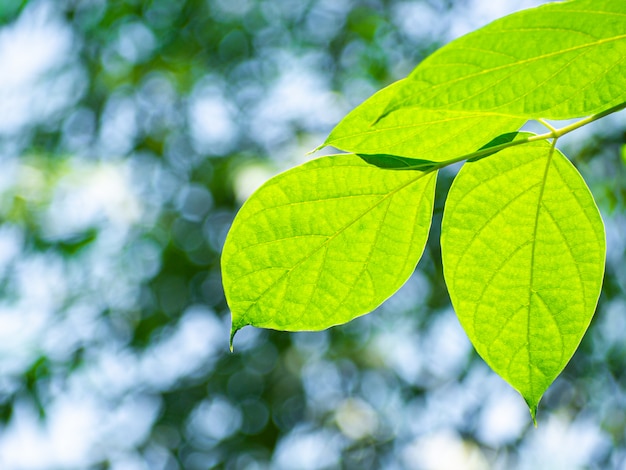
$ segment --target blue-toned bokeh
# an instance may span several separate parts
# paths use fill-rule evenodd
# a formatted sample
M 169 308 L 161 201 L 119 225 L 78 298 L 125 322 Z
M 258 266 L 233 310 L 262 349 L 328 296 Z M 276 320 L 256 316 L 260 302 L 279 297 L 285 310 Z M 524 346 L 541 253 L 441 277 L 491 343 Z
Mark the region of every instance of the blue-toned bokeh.
M 237 207 L 268 177 L 304 161 L 343 115 L 380 88 L 408 74 L 419 61 L 445 43 L 507 13 L 546 2 L 538 0 L 495 2 L 488 0 L 0 0 L 0 468 L 11 470 L 112 469 L 116 470 L 295 469 L 549 469 L 626 468 L 626 189 L 625 113 L 621 112 L 566 137 L 562 147 L 590 184 L 607 224 L 608 269 L 597 315 L 574 359 L 544 397 L 535 430 L 523 400 L 477 357 L 454 315 L 442 279 L 438 234 L 445 194 L 456 169 L 441 172 L 431 238 L 418 269 L 401 291 L 372 314 L 320 333 L 284 333 L 245 328 L 235 337 L 235 354 L 228 351 L 230 317 L 221 286 L 218 256 Z

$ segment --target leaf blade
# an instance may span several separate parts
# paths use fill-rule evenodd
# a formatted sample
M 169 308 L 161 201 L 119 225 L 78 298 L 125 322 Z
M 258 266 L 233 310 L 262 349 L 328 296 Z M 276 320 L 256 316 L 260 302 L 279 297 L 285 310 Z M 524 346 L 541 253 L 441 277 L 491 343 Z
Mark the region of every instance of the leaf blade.
M 460 110 L 403 108 L 382 118 L 380 116 L 397 93 L 406 84 L 406 78 L 389 86 L 374 95 L 352 111 L 333 129 L 323 146 L 332 146 L 344 151 L 365 154 L 385 154 L 438 162 L 442 162 L 477 150 L 498 135 L 516 131 L 525 123 L 527 119 L 498 113 Z
M 549 159 L 550 146 L 543 141 L 520 147 L 510 148 L 488 158 L 464 165 L 450 189 L 442 223 L 442 252 L 444 275 L 457 316 L 481 357 L 525 398 L 534 420 L 539 400 L 573 355 L 593 316 L 601 288 L 606 248 L 602 220 L 587 186 L 571 163 L 557 149 Z
M 626 101 L 626 3 L 607 0 L 575 0 L 567 2 L 557 2 L 518 12 L 495 21 L 450 43 L 422 62 L 406 79 L 383 114 L 387 114 L 405 108 L 488 111 L 528 118 L 567 119 L 591 115 Z
M 423 251 L 431 222 L 436 173 L 385 171 L 368 164 L 357 156 L 348 154 L 319 158 L 274 177 L 259 189 L 242 207 L 229 232 L 222 255 L 223 284 L 232 314 L 232 334 L 247 325 L 290 331 L 318 330 L 346 322 L 374 309 L 401 287 L 413 271 Z
M 626 101 L 626 3 L 607 0 L 574 0 L 567 2 L 556 2 L 521 11 L 495 21 L 480 29 L 449 43 L 419 64 L 409 76 L 380 91 L 351 112 L 335 127 L 323 145 L 361 154 L 383 154 L 440 162 L 454 159 L 477 150 L 496 136 L 517 131 L 529 119 L 568 119 L 596 114 Z

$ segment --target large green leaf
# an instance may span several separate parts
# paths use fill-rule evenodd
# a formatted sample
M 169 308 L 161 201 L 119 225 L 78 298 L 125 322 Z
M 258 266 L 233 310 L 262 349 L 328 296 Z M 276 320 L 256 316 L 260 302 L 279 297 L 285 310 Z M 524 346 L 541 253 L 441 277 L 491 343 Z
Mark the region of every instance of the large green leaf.
M 443 47 L 419 65 L 397 91 L 383 114 L 408 108 L 477 111 L 493 112 L 528 118 L 566 119 L 594 114 L 626 101 L 626 0 L 575 0 L 568 2 L 557 2 L 518 12 L 498 20 Z
M 316 159 L 272 178 L 250 197 L 238 214 L 229 232 L 222 254 L 223 285 L 232 314 L 232 334 L 245 325 L 292 331 L 303 330 L 318 330 L 346 322 L 375 308 L 400 288 L 412 273 L 424 249 L 432 216 L 436 172 L 382 170 L 351 154 L 346 154 Z
M 595 310 L 603 278 L 605 254 L 605 240 L 603 224 L 592 196 L 578 172 L 562 154 L 544 141 L 504 150 L 487 158 L 463 165 L 450 190 L 444 213 L 441 241 L 445 278 L 453 305 L 461 323 L 478 352 L 492 368 L 523 395 L 534 418 L 540 398 L 571 358 L 588 326 Z
M 338 149 L 361 154 L 384 154 L 441 162 L 476 151 L 498 135 L 516 131 L 526 122 L 526 118 L 515 117 L 492 112 L 418 108 L 412 107 L 402 108 L 378 120 L 390 101 L 403 87 L 406 80 L 402 80 L 385 88 L 348 114 L 333 130 L 323 145 L 332 145 Z
M 576 0 L 569 2 L 558 2 L 519 12 L 496 21 L 445 46 L 422 62 L 409 77 L 382 90 L 354 110 L 337 125 L 324 143 L 346 151 L 365 154 L 386 154 L 441 162 L 457 158 L 477 150 L 498 135 L 516 131 L 530 118 L 566 119 L 594 114 L 626 101 L 626 0 Z

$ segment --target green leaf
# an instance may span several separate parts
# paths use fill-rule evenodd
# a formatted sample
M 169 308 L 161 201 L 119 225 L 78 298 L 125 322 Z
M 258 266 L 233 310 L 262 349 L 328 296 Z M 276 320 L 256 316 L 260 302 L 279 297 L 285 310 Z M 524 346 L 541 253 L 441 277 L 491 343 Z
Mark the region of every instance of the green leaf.
M 566 119 L 591 115 L 626 101 L 626 0 L 576 0 L 567 2 L 556 2 L 518 12 L 498 20 L 443 47 L 420 64 L 396 91 L 383 115 L 396 111 L 406 114 L 406 108 L 476 111 L 499 113 L 530 119 Z
M 605 239 L 603 223 L 591 194 L 578 172 L 562 154 L 544 141 L 503 150 L 492 156 L 463 166 L 450 189 L 443 217 L 441 243 L 445 278 L 453 305 L 461 323 L 477 351 L 488 365 L 524 396 L 534 420 L 539 399 L 563 369 L 577 348 L 593 316 L 602 284 L 605 256 Z
M 476 151 L 496 136 L 517 131 L 528 119 L 566 119 L 594 114 L 626 101 L 626 1 L 604 0 L 577 0 L 569 2 L 555 2 L 507 16 L 450 43 L 423 61 L 408 78 L 399 81 L 380 91 L 350 113 L 333 130 L 324 144 L 346 151 L 362 154 L 385 154 L 441 162 L 451 160 Z
M 358 156 L 368 163 L 384 169 L 405 170 L 416 170 L 425 171 L 437 169 L 439 164 L 434 161 L 417 159 L 399 156 L 382 154 L 358 154 Z M 471 162 L 494 154 L 501 150 L 501 147 L 516 141 L 523 143 L 527 141 L 526 136 L 517 132 L 513 132 L 498 136 L 482 147 L 477 151 L 484 151 L 470 160 Z M 489 152 L 488 149 L 494 149 Z
M 432 217 L 436 172 L 382 170 L 351 154 L 316 159 L 272 178 L 250 197 L 236 217 L 227 237 L 222 256 L 223 285 L 232 314 L 231 344 L 234 333 L 245 325 L 291 331 L 324 329 L 350 320 L 374 309 L 401 287 L 413 272 L 424 248 Z
M 337 148 L 345 151 L 368 155 L 382 154 L 413 158 L 425 161 L 441 162 L 476 151 L 498 135 L 516 131 L 525 123 L 527 119 L 489 112 L 469 112 L 461 110 L 403 108 L 378 120 L 391 100 L 403 86 L 405 80 L 395 83 L 377 93 L 346 116 L 333 130 L 323 145 Z
M 368 163 L 383 169 L 404 170 L 413 170 L 426 171 L 435 169 L 437 164 L 434 162 L 427 160 L 423 160 L 397 156 L 393 155 L 379 154 L 372 155 L 364 154 L 358 154 L 358 156 Z

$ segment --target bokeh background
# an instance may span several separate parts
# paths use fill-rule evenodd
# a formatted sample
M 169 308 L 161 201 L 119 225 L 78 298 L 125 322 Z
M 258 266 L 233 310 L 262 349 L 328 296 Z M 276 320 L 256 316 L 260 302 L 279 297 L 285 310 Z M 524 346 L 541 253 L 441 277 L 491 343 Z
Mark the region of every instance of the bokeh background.
M 221 286 L 219 259 L 224 238 L 239 206 L 266 178 L 301 162 L 347 112 L 378 89 L 402 77 L 435 48 L 502 15 L 546 2 L 471 0 L 1 0 L 0 5 L 0 469 L 198 470 L 203 469 L 539 469 L 626 468 L 626 207 L 626 119 L 623 112 L 567 136 L 562 146 L 590 184 L 607 225 L 608 253 L 607 275 L 597 314 L 575 358 L 543 398 L 535 430 L 523 400 L 482 362 L 472 349 L 451 308 L 442 277 L 438 234 L 445 194 L 456 169 L 441 172 L 431 238 L 416 272 L 401 290 L 374 313 L 323 332 L 291 334 L 246 328 L 236 336 L 234 354 L 227 349 L 230 317 Z

